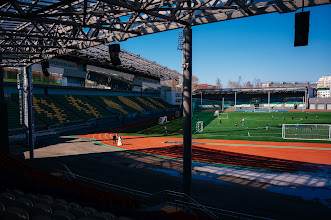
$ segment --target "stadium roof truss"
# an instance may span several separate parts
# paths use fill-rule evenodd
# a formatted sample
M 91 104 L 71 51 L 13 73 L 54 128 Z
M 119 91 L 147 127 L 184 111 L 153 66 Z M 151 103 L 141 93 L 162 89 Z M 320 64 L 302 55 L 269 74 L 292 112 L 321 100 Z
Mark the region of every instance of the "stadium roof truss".
M 2 66 L 10 66 L 25 63 L 29 64 L 38 62 L 44 59 L 49 59 L 55 56 L 60 56 L 75 50 L 79 50 L 111 42 L 119 42 L 133 37 L 185 27 L 263 14 L 275 12 L 283 13 L 295 11 L 302 7 L 303 2 L 305 7 L 329 4 L 331 0 L 277 0 L 271 1 L 263 0 L 165 0 L 1 0 L 0 5 L 0 60 Z
M 134 72 L 140 72 L 144 76 L 151 76 L 165 80 L 172 79 L 179 79 L 183 76 L 177 71 L 173 70 L 158 64 L 155 62 L 151 61 L 122 49 L 120 54 L 119 54 L 122 64 L 115 68 L 120 69 L 130 70 Z M 98 65 L 103 64 L 110 65 L 111 62 L 107 45 L 103 44 L 98 46 L 92 47 L 86 49 L 80 50 L 70 53 L 70 56 L 81 60 L 85 58 L 87 63 L 92 64 Z

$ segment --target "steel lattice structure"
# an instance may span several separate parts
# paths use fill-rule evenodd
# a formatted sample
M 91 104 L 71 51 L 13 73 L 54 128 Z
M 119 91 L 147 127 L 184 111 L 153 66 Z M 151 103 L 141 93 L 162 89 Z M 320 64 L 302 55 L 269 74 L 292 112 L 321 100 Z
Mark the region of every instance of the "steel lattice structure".
M 92 47 L 85 49 L 72 52 L 67 56 L 64 56 L 64 60 L 65 59 L 81 60 L 81 62 L 84 58 L 86 63 L 99 66 L 102 64 L 105 65 L 109 65 L 113 69 L 115 68 L 129 70 L 136 74 L 141 73 L 142 76 L 149 76 L 164 80 L 173 79 L 181 80 L 182 76 L 178 71 L 172 70 L 157 63 L 146 59 L 138 55 L 134 54 L 122 49 L 119 55 L 122 65 L 115 67 L 111 65 L 110 57 L 108 50 L 108 46 L 103 44 L 98 46 Z
M 49 59 L 55 56 L 63 55 L 75 50 L 79 50 L 111 42 L 119 42 L 134 37 L 190 26 L 198 25 L 220 21 L 275 12 L 283 13 L 295 11 L 302 7 L 303 2 L 305 7 L 329 4 L 331 0 L 276 0 L 272 1 L 264 0 L 1 0 L 0 5 L 0 55 L 1 65 L 16 65 L 20 63 L 25 63 L 29 64 L 38 62 L 44 59 Z

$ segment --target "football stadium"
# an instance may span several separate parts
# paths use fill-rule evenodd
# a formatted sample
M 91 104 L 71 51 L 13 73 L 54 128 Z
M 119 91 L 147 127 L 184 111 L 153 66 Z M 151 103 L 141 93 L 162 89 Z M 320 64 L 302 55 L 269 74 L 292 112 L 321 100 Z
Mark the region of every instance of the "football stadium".
M 0 3 L 0 118 L 1 123 L 0 174 L 0 219 L 11 220 L 116 220 L 155 219 L 159 220 L 176 219 L 329 219 L 331 203 L 331 98 L 315 98 L 319 90 L 314 83 L 268 85 L 257 88 L 192 88 L 192 26 L 276 12 L 281 13 L 294 12 L 302 8 L 330 4 L 331 0 L 307 1 L 172 1 L 60 0 L 13 0 Z M 120 43 L 130 38 L 181 28 L 179 46 L 183 53 L 182 73 L 120 48 Z M 296 46 L 305 46 L 305 39 L 298 37 L 295 41 Z

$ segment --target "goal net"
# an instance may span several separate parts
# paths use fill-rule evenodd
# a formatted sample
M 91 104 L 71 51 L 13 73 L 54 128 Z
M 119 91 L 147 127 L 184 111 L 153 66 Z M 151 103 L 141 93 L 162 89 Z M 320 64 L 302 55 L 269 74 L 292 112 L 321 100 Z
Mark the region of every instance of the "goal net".
M 282 138 L 285 139 L 293 139 L 312 140 L 331 140 L 330 137 L 331 129 L 331 125 L 327 124 L 283 124 L 282 127 Z
M 269 112 L 272 110 L 268 108 L 268 106 L 264 107 L 254 107 L 254 112 Z
M 164 117 L 160 117 L 158 123 L 160 125 L 167 123 L 167 116 L 162 116 Z
M 228 113 L 219 113 L 218 118 L 219 119 L 228 119 Z
M 198 121 L 196 124 L 196 133 L 204 131 L 203 130 L 203 121 Z

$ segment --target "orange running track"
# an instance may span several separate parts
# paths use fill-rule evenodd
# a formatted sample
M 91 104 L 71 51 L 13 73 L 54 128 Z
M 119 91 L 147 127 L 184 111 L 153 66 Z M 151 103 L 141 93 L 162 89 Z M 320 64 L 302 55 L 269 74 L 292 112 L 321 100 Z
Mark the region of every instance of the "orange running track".
M 192 142 L 193 147 L 199 150 L 203 149 L 203 152 L 209 151 L 209 153 L 217 154 L 217 152 L 225 152 L 238 154 L 249 155 L 273 159 L 285 160 L 299 162 L 319 164 L 331 165 L 331 144 L 327 143 L 312 143 L 290 142 L 270 142 L 254 141 L 232 140 L 197 139 L 193 139 Z M 150 148 L 154 150 L 160 148 L 167 149 L 175 146 L 180 148 L 182 145 L 182 138 L 160 137 L 125 136 L 121 136 L 123 144 L 122 146 L 113 145 L 112 134 L 110 133 L 95 133 L 97 134 L 80 135 L 76 138 L 88 138 L 110 147 L 115 147 L 121 150 L 131 150 L 152 153 L 155 151 L 148 151 Z M 165 156 L 180 158 L 168 151 Z

